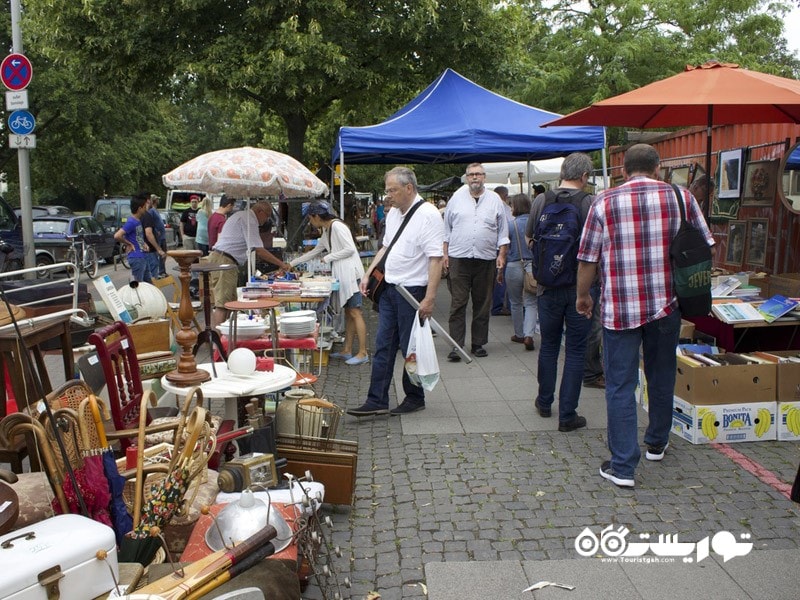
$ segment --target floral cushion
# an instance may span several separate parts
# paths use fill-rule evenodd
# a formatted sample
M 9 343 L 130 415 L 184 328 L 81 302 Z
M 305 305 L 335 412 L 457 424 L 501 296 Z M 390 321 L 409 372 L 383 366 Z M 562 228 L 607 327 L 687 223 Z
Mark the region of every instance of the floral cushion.
M 19 499 L 19 515 L 13 529 L 19 529 L 46 519 L 55 516 L 54 512 L 51 506 L 51 501 L 54 495 L 44 472 L 18 474 L 18 480 L 12 487 Z

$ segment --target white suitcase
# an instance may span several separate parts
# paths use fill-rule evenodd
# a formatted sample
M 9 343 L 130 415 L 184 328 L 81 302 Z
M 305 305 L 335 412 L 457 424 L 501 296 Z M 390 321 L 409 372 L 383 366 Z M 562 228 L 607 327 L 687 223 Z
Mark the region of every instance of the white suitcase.
M 88 600 L 108 592 L 114 588 L 114 580 L 119 578 L 115 537 L 112 528 L 82 516 L 69 514 L 56 516 L 12 532 L 0 537 L 0 600 L 46 600 L 53 597 L 62 600 Z M 100 561 L 97 557 L 98 551 L 105 551 L 106 559 Z

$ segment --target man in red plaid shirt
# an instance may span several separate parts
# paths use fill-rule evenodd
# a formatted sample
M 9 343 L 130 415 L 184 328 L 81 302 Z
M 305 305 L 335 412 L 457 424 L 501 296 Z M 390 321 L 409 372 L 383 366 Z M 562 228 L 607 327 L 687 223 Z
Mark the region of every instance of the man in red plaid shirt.
M 655 149 L 647 144 L 637 144 L 628 149 L 624 158 L 625 184 L 605 191 L 596 197 L 585 223 L 578 255 L 577 311 L 588 318 L 592 317 L 593 302 L 589 291 L 599 267 L 601 286 L 601 305 L 608 427 L 608 444 L 612 459 L 601 464 L 600 475 L 621 487 L 635 487 L 634 473 L 641 455 L 638 438 L 635 390 L 638 383 L 639 350 L 642 346 L 649 403 L 649 423 L 644 438 L 647 460 L 662 460 L 667 447 L 671 422 L 676 366 L 675 350 L 678 342 L 681 317 L 673 287 L 669 247 L 680 226 L 681 218 L 675 190 L 668 184 L 658 180 L 660 158 Z M 681 189 L 681 201 L 685 203 L 688 220 L 701 231 L 711 247 L 714 241 L 695 198 L 686 190 Z

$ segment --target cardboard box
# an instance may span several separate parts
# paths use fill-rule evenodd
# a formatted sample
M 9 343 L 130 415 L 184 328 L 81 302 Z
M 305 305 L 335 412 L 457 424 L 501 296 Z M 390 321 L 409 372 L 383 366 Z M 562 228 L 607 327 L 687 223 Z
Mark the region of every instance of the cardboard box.
M 800 400 L 793 402 L 777 402 L 777 441 L 800 441 Z
M 769 283 L 769 297 L 778 294 L 788 297 L 800 297 L 800 273 L 785 273 L 783 274 L 770 276 Z
M 781 402 L 800 402 L 800 363 L 787 363 L 777 363 L 776 368 L 776 401 Z M 766 351 L 770 354 L 780 356 L 796 356 L 800 355 L 800 351 L 796 350 L 782 351 Z
M 695 324 L 689 321 L 681 319 L 681 325 L 680 329 L 679 338 L 683 340 L 684 339 L 690 340 L 694 339 L 695 328 Z
M 324 367 L 328 366 L 330 350 L 328 349 L 323 349 L 321 350 L 317 349 L 313 351 L 312 358 L 312 366 L 316 368 L 317 367 L 322 366 Z
M 724 366 L 693 366 L 678 357 L 675 387 L 675 395 L 690 403 L 703 405 L 710 404 L 722 404 L 776 401 L 776 364 L 744 364 Z
M 693 444 L 705 444 L 714 442 L 723 443 L 776 440 L 778 427 L 776 422 L 777 402 L 755 402 L 738 404 L 696 405 L 675 395 L 673 409 L 672 432 Z
M 151 352 L 166 351 L 170 351 L 170 321 L 166 319 L 161 319 L 157 320 L 150 320 L 127 324 L 138 356 Z

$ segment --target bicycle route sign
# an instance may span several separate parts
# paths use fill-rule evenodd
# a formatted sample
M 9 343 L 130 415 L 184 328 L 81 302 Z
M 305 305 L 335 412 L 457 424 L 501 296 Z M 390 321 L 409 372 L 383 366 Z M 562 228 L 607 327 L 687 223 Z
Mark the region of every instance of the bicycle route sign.
M 14 134 L 19 135 L 28 135 L 34 131 L 36 123 L 35 117 L 28 111 L 22 110 L 19 110 L 12 112 L 8 119 L 9 130 Z
M 28 58 L 24 55 L 16 53 L 12 53 L 5 57 L 0 65 L 0 79 L 7 88 L 12 91 L 19 91 L 25 89 L 30 83 L 32 76 L 32 66 Z

